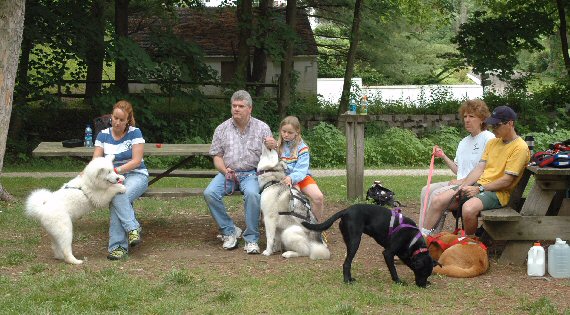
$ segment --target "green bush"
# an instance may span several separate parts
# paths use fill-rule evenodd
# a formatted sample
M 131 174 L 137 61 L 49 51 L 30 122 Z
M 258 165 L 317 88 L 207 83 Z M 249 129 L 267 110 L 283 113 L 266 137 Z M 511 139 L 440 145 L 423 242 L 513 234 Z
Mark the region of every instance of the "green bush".
M 312 129 L 305 132 L 303 137 L 310 149 L 311 155 L 311 168 L 337 167 L 345 164 L 346 150 L 346 139 L 343 133 L 333 125 L 325 123 L 320 123 Z
M 535 132 L 526 134 L 522 136 L 523 138 L 528 135 L 532 135 L 535 139 L 535 143 L 534 152 L 543 151 L 549 149 L 549 145 L 555 143 L 564 141 L 570 138 L 570 129 L 558 129 L 551 132 Z
M 425 165 L 426 161 L 429 157 L 431 153 L 431 148 L 432 142 L 428 140 L 420 140 L 412 131 L 405 129 L 391 128 L 378 137 L 369 138 L 365 139 L 365 163 L 366 167 L 376 167 L 384 165 L 402 166 L 407 167 L 412 166 Z
M 443 127 L 439 129 L 426 135 L 427 136 L 423 140 L 427 146 L 430 140 L 434 145 L 437 145 L 442 148 L 445 153 L 450 159 L 454 159 L 457 147 L 462 138 L 464 138 L 468 133 L 464 130 L 460 131 L 460 129 L 456 127 Z M 435 159 L 436 163 L 441 164 L 445 164 L 442 159 Z

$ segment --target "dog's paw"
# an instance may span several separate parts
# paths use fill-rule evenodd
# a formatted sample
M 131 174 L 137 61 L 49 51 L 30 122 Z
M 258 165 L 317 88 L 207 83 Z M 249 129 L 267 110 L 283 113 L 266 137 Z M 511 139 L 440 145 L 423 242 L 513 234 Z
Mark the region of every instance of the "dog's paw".
M 126 193 L 126 186 L 125 186 L 121 184 L 119 187 L 119 193 Z
M 83 263 L 83 260 L 73 259 L 69 259 L 65 260 L 65 262 L 70 264 L 79 265 Z
M 270 256 L 272 255 L 272 251 L 268 249 L 267 249 L 263 251 L 262 254 L 262 255 L 266 256 Z
M 356 282 L 356 279 L 351 277 L 352 278 L 346 279 L 343 281 L 347 284 L 352 284 Z
M 292 258 L 301 256 L 298 254 L 300 253 L 298 253 L 294 251 L 287 251 L 282 254 L 282 257 L 287 258 Z

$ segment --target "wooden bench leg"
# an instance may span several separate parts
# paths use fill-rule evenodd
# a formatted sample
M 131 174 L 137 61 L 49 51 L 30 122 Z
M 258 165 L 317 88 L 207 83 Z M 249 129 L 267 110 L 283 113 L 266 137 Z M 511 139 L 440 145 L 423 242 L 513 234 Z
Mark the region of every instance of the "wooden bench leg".
M 524 265 L 528 251 L 532 245 L 532 241 L 508 241 L 498 261 L 499 264 L 505 264 Z

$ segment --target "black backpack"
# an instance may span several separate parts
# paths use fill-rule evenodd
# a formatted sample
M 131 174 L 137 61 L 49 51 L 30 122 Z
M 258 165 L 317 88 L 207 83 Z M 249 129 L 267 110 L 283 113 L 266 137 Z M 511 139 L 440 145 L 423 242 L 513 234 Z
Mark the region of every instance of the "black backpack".
M 367 193 L 366 200 L 372 199 L 374 203 L 381 206 L 388 205 L 392 207 L 399 207 L 403 205 L 400 202 L 395 200 L 395 193 L 381 185 L 380 181 L 374 181 L 374 184 L 368 189 Z
M 112 114 L 108 114 L 98 117 L 93 120 L 93 139 L 95 140 L 100 131 L 110 127 L 112 126 L 111 119 Z

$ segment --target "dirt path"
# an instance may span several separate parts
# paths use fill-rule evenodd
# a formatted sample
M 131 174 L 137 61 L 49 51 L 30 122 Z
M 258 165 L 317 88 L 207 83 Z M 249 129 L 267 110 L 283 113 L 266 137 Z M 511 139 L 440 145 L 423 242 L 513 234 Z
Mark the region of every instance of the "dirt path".
M 174 268 L 215 268 L 219 273 L 232 274 L 246 265 L 251 267 L 266 265 L 272 267 L 263 269 L 265 273 L 279 272 L 279 266 L 290 263 L 277 254 L 270 257 L 259 255 L 246 255 L 241 248 L 231 251 L 222 250 L 220 241 L 216 238 L 217 229 L 210 215 L 189 216 L 182 213 L 164 218 L 140 215 L 143 228 L 143 244 L 131 252 L 128 264 L 124 264 L 126 270 L 152 279 Z M 546 297 L 560 310 L 570 309 L 570 280 L 554 280 L 548 277 L 532 280 L 526 275 L 526 266 L 510 266 L 498 265 L 494 254 L 501 248 L 499 244 L 490 248 L 491 266 L 486 274 L 472 279 L 456 279 L 438 276 L 431 276 L 430 294 L 445 296 L 446 290 L 457 290 L 458 287 L 479 292 L 488 292 L 488 296 L 479 297 L 475 311 L 495 313 L 512 313 L 520 304 L 521 299 L 535 301 L 542 297 Z M 107 268 L 111 262 L 106 259 L 107 233 L 105 224 L 85 218 L 77 222 L 75 228 L 77 240 L 74 244 L 74 252 L 78 258 L 87 257 L 88 268 L 96 270 Z M 382 249 L 370 238 L 365 235 L 355 261 L 359 271 L 353 275 L 357 278 L 378 271 L 388 282 L 389 275 L 381 253 Z M 317 262 L 320 269 L 338 272 L 341 281 L 341 266 L 345 253 L 345 247 L 336 223 L 327 233 L 328 244 L 332 254 L 331 260 Z M 61 263 L 53 260 L 47 235 L 43 234 L 34 263 L 41 263 L 56 270 Z M 413 280 L 413 275 L 407 267 L 400 264 L 396 266 L 401 277 L 409 282 Z M 420 214 L 408 209 L 416 209 L 419 205 L 411 204 L 402 210 L 404 214 L 416 220 Z M 306 258 L 297 258 L 295 263 L 308 268 L 316 263 Z M 325 212 L 327 217 L 344 207 L 341 205 L 330 205 Z M 234 215 L 236 223 L 244 228 L 243 215 L 239 211 Z M 458 307 L 464 307 L 459 313 L 467 312 L 470 308 L 469 302 L 458 302 Z M 518 292 L 516 297 L 498 296 L 502 292 Z M 451 230 L 454 224 L 453 220 L 448 220 L 446 229 Z M 24 270 L 15 269 L 2 271 L 16 274 Z M 262 241 L 260 245 L 264 247 L 264 232 L 262 228 Z

